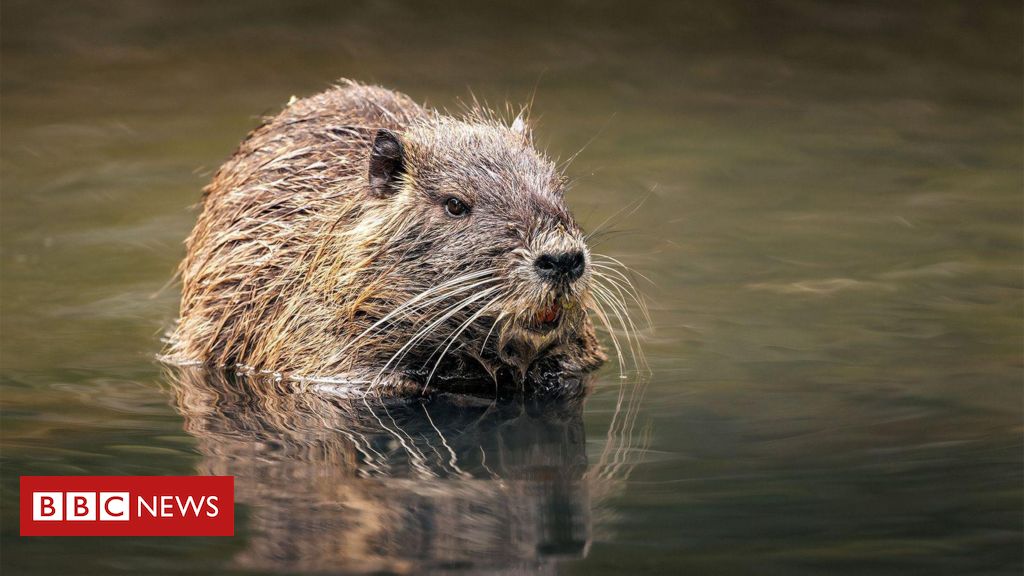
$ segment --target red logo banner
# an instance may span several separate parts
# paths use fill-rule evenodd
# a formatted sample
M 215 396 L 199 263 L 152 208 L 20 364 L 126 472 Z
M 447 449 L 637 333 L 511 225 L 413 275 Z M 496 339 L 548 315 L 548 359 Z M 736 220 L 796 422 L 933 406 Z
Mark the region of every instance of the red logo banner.
M 20 481 L 20 535 L 25 536 L 234 536 L 234 477 L 227 476 L 21 476 Z

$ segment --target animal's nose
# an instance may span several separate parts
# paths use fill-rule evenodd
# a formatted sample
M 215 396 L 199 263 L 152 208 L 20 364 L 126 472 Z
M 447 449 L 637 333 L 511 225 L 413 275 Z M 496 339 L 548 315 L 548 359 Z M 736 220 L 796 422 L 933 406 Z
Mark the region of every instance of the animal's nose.
M 586 264 L 583 252 L 576 251 L 557 253 L 546 253 L 537 258 L 534 264 L 539 275 L 546 280 L 572 282 L 579 278 L 584 272 Z

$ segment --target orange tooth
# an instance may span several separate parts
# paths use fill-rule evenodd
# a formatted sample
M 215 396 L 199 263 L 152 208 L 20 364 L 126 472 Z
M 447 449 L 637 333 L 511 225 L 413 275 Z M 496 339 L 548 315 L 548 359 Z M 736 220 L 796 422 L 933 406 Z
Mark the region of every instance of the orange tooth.
M 538 315 L 542 322 L 546 323 L 554 321 L 557 317 L 559 310 L 559 306 L 556 302 L 542 310 Z

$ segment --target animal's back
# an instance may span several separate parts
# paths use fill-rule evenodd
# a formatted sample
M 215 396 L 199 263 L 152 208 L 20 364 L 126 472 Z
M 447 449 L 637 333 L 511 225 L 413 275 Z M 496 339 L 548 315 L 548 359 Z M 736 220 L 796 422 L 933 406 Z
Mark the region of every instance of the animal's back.
M 282 283 L 297 283 L 312 254 L 316 237 L 344 224 L 336 216 L 351 213 L 354 198 L 364 189 L 367 158 L 375 132 L 381 128 L 400 130 L 428 112 L 405 95 L 379 87 L 346 82 L 310 98 L 294 100 L 279 114 L 252 131 L 204 190 L 202 214 L 186 243 L 187 255 L 179 269 L 183 286 L 180 320 L 169 348 L 170 355 L 181 361 L 204 361 L 227 366 L 243 360 L 273 354 L 276 348 L 259 336 L 275 333 L 270 328 L 273 323 L 297 321 L 284 315 L 278 297 Z M 288 369 L 288 358 L 263 358 L 265 364 L 274 359 L 282 369 Z M 313 325 L 314 318 L 303 319 Z

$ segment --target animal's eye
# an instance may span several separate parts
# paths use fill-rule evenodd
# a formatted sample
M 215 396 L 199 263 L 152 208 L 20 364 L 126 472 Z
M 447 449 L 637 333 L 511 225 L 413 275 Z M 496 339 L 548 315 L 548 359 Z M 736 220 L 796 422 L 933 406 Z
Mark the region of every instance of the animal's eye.
M 457 198 L 453 197 L 449 197 L 444 204 L 446 211 L 451 217 L 462 217 L 469 213 L 469 207 L 463 202 Z

